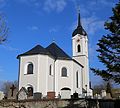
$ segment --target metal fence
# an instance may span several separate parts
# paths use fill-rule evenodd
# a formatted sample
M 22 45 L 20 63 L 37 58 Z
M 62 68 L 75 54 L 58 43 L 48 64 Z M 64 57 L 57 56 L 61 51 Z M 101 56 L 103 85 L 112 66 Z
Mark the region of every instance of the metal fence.
M 120 108 L 120 99 L 88 99 L 86 100 L 87 102 L 87 106 L 86 104 L 87 108 Z

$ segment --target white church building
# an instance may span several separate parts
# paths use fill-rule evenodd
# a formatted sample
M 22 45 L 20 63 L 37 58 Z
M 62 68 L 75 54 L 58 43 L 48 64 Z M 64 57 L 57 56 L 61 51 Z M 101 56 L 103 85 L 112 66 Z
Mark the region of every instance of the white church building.
M 80 12 L 78 15 L 78 24 L 72 35 L 72 50 L 73 54 L 72 57 L 71 57 L 62 50 L 55 42 L 51 43 L 48 47 L 45 48 L 40 45 L 35 46 L 35 47 L 28 51 L 22 54 L 18 55 L 19 63 L 19 91 L 23 86 L 29 93 L 30 91 L 32 96 L 35 93 L 41 93 L 43 97 L 47 97 L 50 93 L 54 94 L 55 97 L 61 96 L 62 99 L 66 99 L 71 98 L 71 95 L 76 92 L 81 99 L 85 95 L 89 96 L 92 95 L 92 90 L 90 89 L 89 80 L 89 68 L 88 49 L 88 39 L 87 34 L 81 25 L 80 18 Z

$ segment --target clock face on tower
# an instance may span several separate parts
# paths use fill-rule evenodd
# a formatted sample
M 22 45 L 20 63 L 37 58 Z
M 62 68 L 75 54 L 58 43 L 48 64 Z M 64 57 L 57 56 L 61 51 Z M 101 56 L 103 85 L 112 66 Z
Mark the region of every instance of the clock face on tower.
M 77 39 L 76 42 L 80 42 L 80 39 Z

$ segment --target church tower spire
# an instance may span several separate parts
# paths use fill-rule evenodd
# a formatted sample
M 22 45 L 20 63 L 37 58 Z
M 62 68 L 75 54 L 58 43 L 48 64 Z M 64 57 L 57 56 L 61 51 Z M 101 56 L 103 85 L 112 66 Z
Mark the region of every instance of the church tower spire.
M 80 11 L 79 9 L 78 14 L 78 23 L 77 28 L 73 31 L 72 36 L 73 37 L 78 34 L 86 36 L 87 34 L 85 30 L 83 28 L 81 24 Z
M 80 10 L 78 10 L 78 27 L 82 26 L 81 25 L 80 16 Z

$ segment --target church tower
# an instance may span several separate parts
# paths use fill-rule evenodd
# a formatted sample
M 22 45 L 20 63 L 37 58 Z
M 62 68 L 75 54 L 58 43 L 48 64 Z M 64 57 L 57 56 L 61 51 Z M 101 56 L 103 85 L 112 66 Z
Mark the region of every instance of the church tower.
M 88 60 L 89 62 L 88 57 L 88 39 L 87 34 L 83 28 L 81 24 L 80 17 L 80 11 L 78 14 L 78 23 L 77 28 L 73 31 L 72 36 L 72 43 L 73 59 L 75 60 L 79 63 L 83 65 L 82 74 L 81 72 L 82 78 L 82 87 L 85 91 L 87 89 L 88 91 L 89 87 L 89 65 Z

